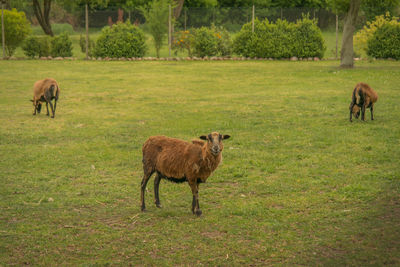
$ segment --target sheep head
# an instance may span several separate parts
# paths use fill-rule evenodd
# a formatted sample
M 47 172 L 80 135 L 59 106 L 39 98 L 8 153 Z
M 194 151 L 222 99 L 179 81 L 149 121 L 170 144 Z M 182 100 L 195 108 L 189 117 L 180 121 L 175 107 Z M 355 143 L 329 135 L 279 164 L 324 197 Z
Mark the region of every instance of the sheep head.
M 206 135 L 200 136 L 200 139 L 205 140 L 207 140 L 207 148 L 214 156 L 218 156 L 222 151 L 223 149 L 223 145 L 222 140 L 227 139 L 231 136 L 227 135 L 222 135 L 217 132 L 213 132 L 205 136 Z
M 356 118 L 358 118 L 360 114 L 361 109 L 360 108 L 358 105 L 354 105 L 352 109 L 353 116 Z

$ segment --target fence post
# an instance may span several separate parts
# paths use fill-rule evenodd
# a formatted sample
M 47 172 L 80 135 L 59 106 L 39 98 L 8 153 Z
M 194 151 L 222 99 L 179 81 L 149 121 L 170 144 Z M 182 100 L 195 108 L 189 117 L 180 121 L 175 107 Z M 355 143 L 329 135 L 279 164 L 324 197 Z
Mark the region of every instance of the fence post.
M 186 24 L 187 20 L 186 7 L 184 10 L 184 29 L 186 32 Z
M 4 21 L 4 11 L 3 13 L 4 6 L 4 2 L 5 1 L 1 0 L 1 10 L 2 8 L 1 15 L 2 31 L 2 47 L 3 55 L 3 59 L 5 59 L 5 38 Z
M 172 41 L 171 36 L 171 6 L 169 3 L 169 12 L 168 23 L 169 27 L 168 34 L 168 41 L 169 53 L 169 57 L 171 57 L 171 45 Z
M 337 61 L 338 57 L 338 16 L 336 13 L 336 49 L 335 58 Z
M 86 39 L 85 50 L 86 60 L 88 59 L 89 47 L 89 30 L 88 32 L 89 28 L 88 15 L 88 4 L 86 1 L 85 8 L 85 21 L 86 35 Z
M 252 33 L 254 33 L 254 21 L 255 11 L 255 7 L 253 4 L 252 9 Z

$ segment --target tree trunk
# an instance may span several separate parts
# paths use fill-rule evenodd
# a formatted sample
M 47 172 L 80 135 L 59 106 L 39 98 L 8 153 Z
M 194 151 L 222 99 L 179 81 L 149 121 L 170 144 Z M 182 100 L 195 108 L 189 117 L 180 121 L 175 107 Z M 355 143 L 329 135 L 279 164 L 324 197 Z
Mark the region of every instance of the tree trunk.
M 351 0 L 349 9 L 345 19 L 343 34 L 341 53 L 341 62 L 340 67 L 351 68 L 354 66 L 353 51 L 353 35 L 360 5 L 361 0 Z
M 52 31 L 50 22 L 49 18 L 51 6 L 51 0 L 44 0 L 44 5 L 43 13 L 40 4 L 38 0 L 33 0 L 33 7 L 34 13 L 45 34 L 52 36 L 54 36 L 53 32 Z
M 184 0 L 175 0 L 174 2 L 176 3 L 176 7 L 174 8 L 174 12 L 173 14 L 175 19 L 177 20 L 180 16 L 183 6 L 184 2 Z

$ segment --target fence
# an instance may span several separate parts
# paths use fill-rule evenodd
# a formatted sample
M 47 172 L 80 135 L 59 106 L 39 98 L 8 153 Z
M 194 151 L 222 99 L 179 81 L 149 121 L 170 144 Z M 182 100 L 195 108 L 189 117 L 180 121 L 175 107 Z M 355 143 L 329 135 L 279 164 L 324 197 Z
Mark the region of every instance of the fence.
M 243 24 L 250 22 L 252 18 L 252 7 L 238 8 L 200 8 L 192 7 L 183 9 L 180 16 L 175 22 L 175 28 L 182 29 L 198 28 L 198 27 L 215 25 L 224 27 L 229 31 L 234 32 L 239 31 Z M 318 22 L 318 25 L 322 30 L 335 28 L 336 15 L 330 11 L 322 9 L 298 8 L 255 8 L 255 17 L 261 20 L 267 19 L 274 22 L 278 19 L 286 20 L 292 22 L 302 18 L 303 15 L 307 15 L 311 18 L 315 18 Z M 89 15 L 90 27 L 99 28 L 109 25 L 118 21 L 124 21 L 128 20 L 132 23 L 140 25 L 145 24 L 145 19 L 139 10 L 107 9 L 109 10 L 93 10 L 89 11 Z M 78 27 L 84 27 L 84 10 L 77 14 Z

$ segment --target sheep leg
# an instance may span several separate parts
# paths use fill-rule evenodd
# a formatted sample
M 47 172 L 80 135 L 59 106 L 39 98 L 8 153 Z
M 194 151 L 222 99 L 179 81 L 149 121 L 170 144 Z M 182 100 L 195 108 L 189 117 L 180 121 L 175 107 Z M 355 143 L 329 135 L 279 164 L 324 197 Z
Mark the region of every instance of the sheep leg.
M 145 191 L 147 184 L 148 181 L 152 174 L 152 172 L 146 174 L 146 171 L 145 173 L 142 180 L 141 185 L 141 211 L 145 211 Z
M 352 122 L 352 114 L 353 106 L 356 104 L 352 103 L 351 104 L 349 108 L 350 110 L 350 122 Z
M 196 181 L 190 181 L 189 179 L 189 184 L 192 190 L 193 197 L 192 204 L 192 212 L 198 216 L 200 216 L 202 213 L 202 211 L 200 210 L 198 198 L 198 185 Z
M 53 105 L 51 101 L 49 101 L 50 106 L 52 113 L 51 119 L 52 118 L 56 117 L 55 116 L 55 113 L 53 107 Z
M 156 207 L 161 208 L 161 206 L 159 198 L 159 186 L 161 179 L 161 175 L 157 172 L 155 177 L 154 184 L 155 201 Z
M 55 99 L 54 106 L 54 117 L 55 115 L 57 102 L 57 99 Z
M 370 108 L 371 116 L 371 120 L 374 120 L 373 113 L 373 103 L 372 103 Z
M 36 115 L 36 113 L 38 102 L 34 101 L 34 108 L 33 115 Z
M 47 114 L 45 115 L 49 116 L 49 112 L 48 103 L 46 100 L 46 106 Z

